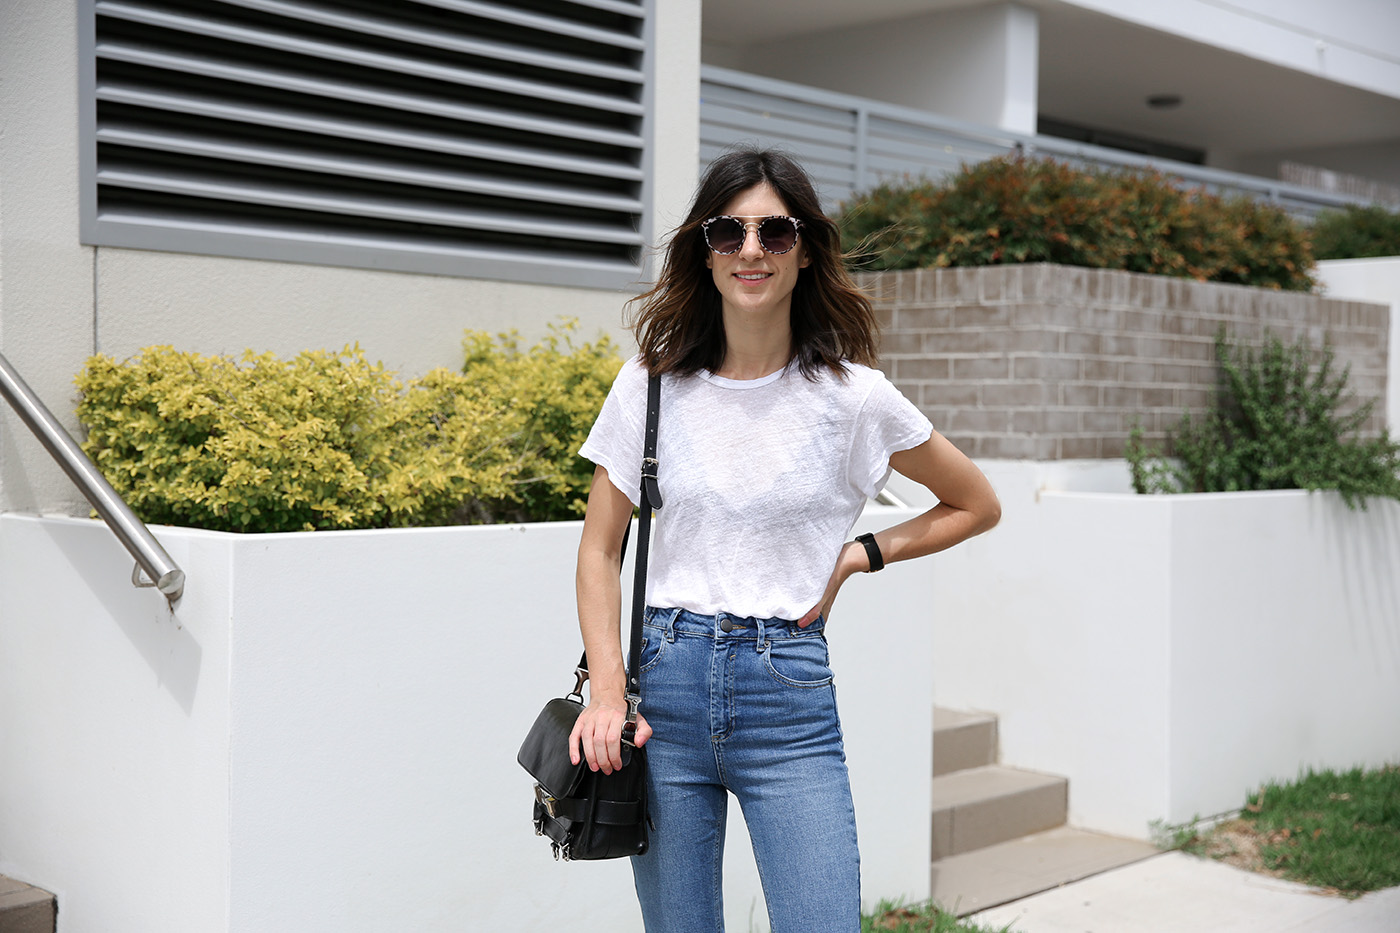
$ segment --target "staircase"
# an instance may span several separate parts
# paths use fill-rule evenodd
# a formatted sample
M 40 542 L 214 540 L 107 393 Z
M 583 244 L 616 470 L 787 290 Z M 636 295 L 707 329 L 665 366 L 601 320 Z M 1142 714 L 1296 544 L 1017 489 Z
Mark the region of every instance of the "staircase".
M 997 764 L 997 721 L 994 715 L 956 712 L 935 707 L 933 744 L 931 890 L 934 900 L 960 917 L 1155 855 L 1157 850 L 1147 843 L 1067 828 L 1068 780 L 1062 777 L 1004 767 Z
M 0 933 L 54 933 L 56 926 L 56 916 L 57 908 L 54 896 L 48 892 L 0 875 Z

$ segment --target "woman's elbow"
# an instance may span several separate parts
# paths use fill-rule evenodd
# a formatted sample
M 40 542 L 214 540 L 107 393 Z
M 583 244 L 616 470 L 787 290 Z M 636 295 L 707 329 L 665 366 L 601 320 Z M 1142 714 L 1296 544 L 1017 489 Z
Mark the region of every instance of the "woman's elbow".
M 999 523 L 1002 512 L 999 499 L 994 493 L 990 493 L 987 499 L 976 512 L 978 517 L 975 534 L 981 534 L 991 530 Z

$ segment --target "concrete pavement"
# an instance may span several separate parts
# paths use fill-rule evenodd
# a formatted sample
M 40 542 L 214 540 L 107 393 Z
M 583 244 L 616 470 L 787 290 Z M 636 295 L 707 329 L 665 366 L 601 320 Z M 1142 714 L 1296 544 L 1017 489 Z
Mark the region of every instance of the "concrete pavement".
M 1009 924 L 1015 933 L 1400 933 L 1400 887 L 1372 893 L 1355 900 L 1317 893 L 1307 886 L 1253 873 L 1216 861 L 1170 851 L 1136 863 L 972 915 L 968 919 L 998 930 Z

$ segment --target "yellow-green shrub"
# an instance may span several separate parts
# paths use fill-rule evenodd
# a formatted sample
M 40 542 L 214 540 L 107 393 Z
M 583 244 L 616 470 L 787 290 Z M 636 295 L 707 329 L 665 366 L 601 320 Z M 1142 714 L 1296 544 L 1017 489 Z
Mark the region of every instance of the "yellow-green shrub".
M 575 347 L 568 338 L 567 330 L 553 329 L 547 337 L 527 351 L 521 351 L 517 334 L 503 334 L 496 343 L 482 332 L 468 332 L 464 345 L 466 360 L 463 371 L 467 384 L 492 397 L 512 413 L 512 447 L 521 453 L 521 466 L 508 496 L 492 501 L 480 495 L 475 507 L 486 510 L 495 519 L 561 520 L 582 517 L 595 465 L 577 455 L 622 363 L 614 345 L 605 335 L 596 342 Z
M 570 459 L 596 414 L 620 362 L 607 339 L 575 349 L 556 332 L 532 352 L 520 352 L 512 335 L 498 349 L 485 334 L 468 334 L 472 356 L 464 373 L 437 370 L 404 384 L 354 347 L 337 352 L 309 351 L 283 362 L 271 354 L 246 353 L 241 361 L 153 347 L 122 363 L 101 355 L 92 357 L 77 380 L 82 396 L 77 413 L 89 431 L 83 448 L 144 521 L 224 530 L 257 532 L 441 524 L 456 522 L 573 517 L 579 513 L 590 473 Z

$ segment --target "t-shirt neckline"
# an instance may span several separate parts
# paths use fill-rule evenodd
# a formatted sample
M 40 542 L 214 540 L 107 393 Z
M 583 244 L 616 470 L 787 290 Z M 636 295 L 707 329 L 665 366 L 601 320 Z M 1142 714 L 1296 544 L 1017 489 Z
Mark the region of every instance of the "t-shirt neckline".
M 790 361 L 787 365 L 767 375 L 752 380 L 741 380 L 720 376 L 706 369 L 699 370 L 698 375 L 706 381 L 716 386 L 729 389 L 744 390 L 760 388 L 776 381 L 786 374 L 793 365 Z

